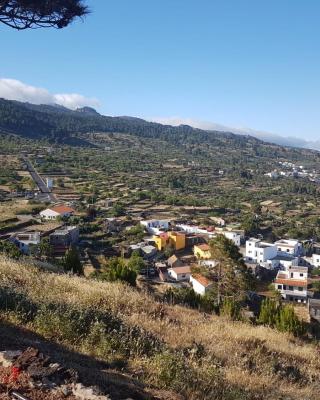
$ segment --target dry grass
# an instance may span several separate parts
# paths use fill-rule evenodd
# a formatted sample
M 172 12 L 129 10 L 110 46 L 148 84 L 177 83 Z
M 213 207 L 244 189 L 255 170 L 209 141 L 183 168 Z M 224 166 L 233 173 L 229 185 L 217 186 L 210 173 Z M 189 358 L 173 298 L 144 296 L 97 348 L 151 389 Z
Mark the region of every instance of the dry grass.
M 205 315 L 179 306 L 168 306 L 157 303 L 148 295 L 121 284 L 98 282 L 82 278 L 43 272 L 35 268 L 0 258 L 0 287 L 9 287 L 26 296 L 31 302 L 45 304 L 57 303 L 72 306 L 78 306 L 82 309 L 94 309 L 100 312 L 109 312 L 121 319 L 126 326 L 139 326 L 146 332 L 162 341 L 165 349 L 173 354 L 185 355 L 188 348 L 194 348 L 201 345 L 203 354 L 197 359 L 188 356 L 185 361 L 190 369 L 201 377 L 185 388 L 177 377 L 172 385 L 175 390 L 183 392 L 188 399 L 209 399 L 214 398 L 208 388 L 212 379 L 217 379 L 211 372 L 214 365 L 214 374 L 219 374 L 225 385 L 240 391 L 233 396 L 225 394 L 225 399 L 299 399 L 309 400 L 318 398 L 320 379 L 319 345 L 303 342 L 290 336 L 262 326 L 255 326 L 239 322 L 231 322 L 221 317 Z M 129 359 L 128 370 L 148 383 L 166 387 L 162 361 L 167 359 L 164 352 L 160 361 L 155 357 L 146 358 L 135 354 Z M 101 355 L 91 350 L 86 346 L 78 342 L 78 347 L 81 351 Z M 35 329 L 30 323 L 28 328 Z
M 31 211 L 34 206 L 28 203 L 28 200 L 20 199 L 15 199 L 13 200 L 8 202 L 0 203 L 0 221 L 4 221 L 11 218 L 16 218 L 17 214 L 23 210 L 31 212 Z

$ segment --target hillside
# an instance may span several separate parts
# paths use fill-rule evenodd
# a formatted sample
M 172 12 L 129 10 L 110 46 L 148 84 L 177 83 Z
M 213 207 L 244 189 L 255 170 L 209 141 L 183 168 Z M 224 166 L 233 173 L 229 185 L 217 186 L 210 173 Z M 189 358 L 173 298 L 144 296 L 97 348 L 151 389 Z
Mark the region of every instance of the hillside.
M 82 278 L 43 272 L 32 266 L 0 258 L 0 346 L 12 349 L 18 346 L 24 348 L 35 344 L 57 361 L 77 369 L 85 383 L 98 385 L 114 399 L 122 399 L 131 382 L 130 399 L 179 399 L 178 394 L 189 400 L 214 399 L 243 400 L 314 399 L 318 398 L 320 379 L 320 364 L 317 345 L 303 342 L 265 327 L 258 327 L 238 322 L 231 322 L 221 317 L 205 315 L 194 310 L 157 303 L 146 293 L 115 283 L 100 283 Z
M 45 138 L 63 142 L 73 135 L 85 134 L 97 132 L 130 134 L 138 137 L 163 140 L 172 144 L 183 146 L 204 143 L 215 146 L 226 146 L 239 149 L 249 147 L 259 152 L 259 146 L 264 147 L 264 142 L 251 136 L 237 135 L 229 132 L 209 131 L 198 129 L 185 125 L 181 125 L 177 127 L 146 121 L 140 118 L 126 117 L 113 117 L 100 115 L 93 109 L 86 107 L 73 111 L 61 106 L 51 105 L 37 105 L 0 99 L 0 131 L 35 139 Z M 273 152 L 273 156 L 288 152 L 281 146 L 268 144 Z M 291 154 L 315 154 L 314 151 L 300 149 L 296 151 L 292 149 Z
M 320 152 L 305 149 L 291 148 L 267 143 L 251 137 L 192 128 L 188 126 L 175 127 L 148 122 L 138 118 L 126 117 L 106 117 L 86 108 L 75 111 L 52 105 L 36 105 L 0 99 L 0 154 L 5 160 L 0 169 L 0 180 L 8 194 L 10 185 L 20 185 L 23 160 L 9 161 L 22 153 L 29 155 L 30 159 L 41 175 L 55 175 L 55 193 L 74 196 L 92 203 L 93 199 L 102 206 L 106 198 L 118 199 L 125 211 L 129 213 L 143 213 L 153 217 L 153 209 L 166 209 L 169 216 L 192 215 L 197 218 L 202 218 L 201 223 L 208 223 L 202 219 L 218 214 L 228 218 L 229 222 L 244 223 L 248 233 L 267 232 L 272 236 L 320 240 L 319 210 Z M 276 180 L 265 176 L 273 170 L 281 171 Z M 297 169 L 302 172 L 299 177 L 292 173 Z M 205 207 L 198 212 L 191 207 Z

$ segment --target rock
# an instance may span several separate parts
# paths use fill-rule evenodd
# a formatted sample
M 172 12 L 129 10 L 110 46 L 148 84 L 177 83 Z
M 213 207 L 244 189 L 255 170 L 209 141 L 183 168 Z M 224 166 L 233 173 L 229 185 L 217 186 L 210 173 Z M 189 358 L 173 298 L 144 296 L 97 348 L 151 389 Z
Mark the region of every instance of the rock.
M 72 394 L 79 400 L 110 400 L 112 399 L 108 396 L 96 394 L 94 388 L 90 387 L 86 387 L 84 386 L 80 383 L 73 385 Z
M 23 352 L 19 351 L 3 351 L 1 352 L 0 353 L 0 363 L 4 368 L 9 367 L 13 365 L 17 357 L 18 358 L 21 354 Z
M 72 394 L 72 390 L 69 386 L 65 385 L 64 385 L 60 387 L 60 392 L 66 397 Z

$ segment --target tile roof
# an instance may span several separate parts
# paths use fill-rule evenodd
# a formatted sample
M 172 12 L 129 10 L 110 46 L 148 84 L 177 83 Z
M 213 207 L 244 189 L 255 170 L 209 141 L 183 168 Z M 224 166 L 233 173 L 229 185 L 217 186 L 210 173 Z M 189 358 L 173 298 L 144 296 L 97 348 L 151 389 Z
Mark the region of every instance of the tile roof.
M 171 268 L 171 270 L 175 272 L 178 276 L 178 274 L 182 274 L 191 273 L 191 271 L 190 266 L 183 266 L 179 267 Z
M 283 278 L 282 276 L 278 276 L 275 281 L 276 282 L 274 283 L 287 285 L 292 286 L 299 286 L 306 287 L 308 286 L 308 282 L 307 280 L 289 279 Z
M 50 210 L 51 210 L 60 214 L 69 213 L 74 213 L 75 211 L 75 210 L 68 206 L 64 205 L 57 205 L 59 206 L 51 207 L 50 206 Z
M 200 245 L 195 245 L 203 251 L 208 251 L 210 250 L 210 246 L 207 244 L 198 244 Z
M 214 283 L 202 275 L 198 274 L 194 274 L 193 276 L 192 274 L 193 279 L 194 279 L 202 285 L 202 286 L 207 287 L 213 284 Z

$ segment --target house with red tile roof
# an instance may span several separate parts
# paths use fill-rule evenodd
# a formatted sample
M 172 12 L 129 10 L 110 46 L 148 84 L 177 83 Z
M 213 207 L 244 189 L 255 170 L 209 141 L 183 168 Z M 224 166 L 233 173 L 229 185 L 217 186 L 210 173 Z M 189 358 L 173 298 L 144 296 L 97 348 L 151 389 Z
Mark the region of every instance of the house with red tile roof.
M 54 206 L 46 209 L 40 212 L 41 219 L 42 218 L 48 220 L 55 220 L 59 217 L 69 217 L 75 214 L 75 210 L 67 205 L 61 204 L 60 205 Z
M 200 274 L 192 274 L 190 278 L 190 285 L 191 283 L 193 289 L 197 294 L 201 295 L 205 295 L 213 286 L 213 282 L 208 279 L 202 275 Z
M 307 303 L 307 299 L 308 293 L 307 294 L 308 284 L 308 267 L 300 266 L 292 266 L 284 270 L 279 270 L 275 280 L 275 288 L 280 292 L 283 299 L 294 302 L 303 303 Z
M 189 281 L 191 275 L 191 271 L 190 266 L 178 266 L 180 267 L 170 268 L 168 270 L 168 276 L 172 279 L 176 280 L 177 281 Z

